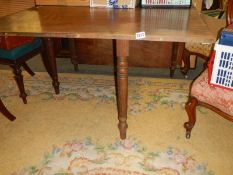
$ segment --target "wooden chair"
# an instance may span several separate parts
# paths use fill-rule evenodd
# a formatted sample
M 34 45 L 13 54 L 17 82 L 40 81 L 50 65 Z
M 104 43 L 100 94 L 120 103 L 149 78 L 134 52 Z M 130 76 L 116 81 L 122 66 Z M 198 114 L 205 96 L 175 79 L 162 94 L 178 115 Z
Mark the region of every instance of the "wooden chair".
M 181 73 L 183 73 L 186 78 L 187 76 L 187 74 L 190 68 L 190 56 L 193 55 L 200 58 L 204 59 L 206 63 L 208 61 L 212 50 L 214 46 L 213 44 L 191 43 L 185 43 L 184 50 L 183 49 L 182 59 L 184 63 L 184 65 L 181 69 Z M 223 10 L 226 10 L 227 2 L 227 0 L 219 0 L 219 8 Z
M 34 73 L 29 67 L 26 63 L 26 61 L 38 54 L 42 52 L 41 43 L 42 45 L 42 40 L 39 38 L 16 37 L 2 37 L 0 41 L 1 48 L 0 49 L 0 64 L 3 64 L 8 65 L 13 69 L 14 77 L 18 86 L 20 93 L 19 97 L 20 96 L 25 104 L 27 103 L 26 97 L 27 95 L 25 92 L 22 73 L 21 68 L 22 66 L 31 76 L 32 74 L 33 77 Z M 46 55 L 42 54 L 44 58 L 44 56 Z M 6 43 L 8 44 L 3 44 Z
M 12 121 L 14 121 L 16 118 L 14 115 L 9 112 L 3 103 L 0 97 L 0 112 L 7 118 Z
M 230 90 L 228 90 L 211 86 L 208 83 L 208 72 L 206 68 L 203 73 L 195 80 L 193 82 L 191 86 L 191 89 L 188 102 L 186 104 L 185 108 L 189 118 L 188 122 L 184 123 L 184 126 L 186 130 L 186 138 L 190 138 L 192 128 L 193 128 L 196 122 L 196 107 L 199 105 L 206 107 L 214 111 L 224 118 L 230 121 L 233 121 L 233 92 Z M 229 0 L 228 2 L 227 13 L 227 23 L 228 25 L 233 23 L 233 0 Z

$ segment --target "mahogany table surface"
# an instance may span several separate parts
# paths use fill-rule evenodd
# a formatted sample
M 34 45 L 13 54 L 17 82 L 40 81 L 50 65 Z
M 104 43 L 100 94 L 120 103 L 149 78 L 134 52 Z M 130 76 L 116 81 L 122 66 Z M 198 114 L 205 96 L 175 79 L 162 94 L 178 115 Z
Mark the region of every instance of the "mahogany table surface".
M 80 38 L 113 39 L 136 40 L 135 34 L 138 32 L 145 32 L 146 37 L 141 40 L 155 41 L 188 42 L 198 42 L 211 43 L 215 42 L 215 36 L 210 31 L 195 8 L 185 9 L 144 9 L 140 8 L 132 9 L 114 9 L 100 8 L 56 6 L 39 6 L 34 8 L 22 11 L 12 15 L 0 18 L 0 36 L 9 35 L 25 36 L 48 37 Z

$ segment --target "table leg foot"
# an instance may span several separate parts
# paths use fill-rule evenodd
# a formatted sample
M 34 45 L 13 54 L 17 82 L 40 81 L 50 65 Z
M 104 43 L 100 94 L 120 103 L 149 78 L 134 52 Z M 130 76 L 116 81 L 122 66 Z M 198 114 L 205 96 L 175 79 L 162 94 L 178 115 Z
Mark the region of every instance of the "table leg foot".
M 128 126 L 129 125 L 125 122 L 121 123 L 120 121 L 118 125 L 118 126 L 120 133 L 120 138 L 124 140 L 125 138 L 126 140 L 126 133 Z
M 170 67 L 170 78 L 173 78 L 175 73 L 175 69 L 177 68 L 174 67 Z
M 57 81 L 53 81 L 52 84 L 54 88 L 55 94 L 59 94 L 60 92 L 59 85 L 61 84 Z

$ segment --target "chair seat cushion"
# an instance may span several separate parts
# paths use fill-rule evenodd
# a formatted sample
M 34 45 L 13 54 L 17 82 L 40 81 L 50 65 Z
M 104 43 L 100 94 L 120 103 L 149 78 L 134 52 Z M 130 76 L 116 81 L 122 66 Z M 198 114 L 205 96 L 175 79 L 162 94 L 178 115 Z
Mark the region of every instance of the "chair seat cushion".
M 34 37 L 30 37 L 18 36 L 3 36 L 1 37 L 0 38 L 0 48 L 5 49 L 14 49 L 12 48 L 18 47 L 26 43 L 31 42 L 35 39 Z
M 5 59 L 14 60 L 26 54 L 39 47 L 40 47 L 42 42 L 40 38 L 37 38 L 31 42 L 29 42 L 20 46 L 9 50 L 10 49 L 0 49 L 0 59 Z
M 191 90 L 191 96 L 192 96 L 196 97 L 199 101 L 204 102 L 215 107 L 228 114 L 232 116 L 233 116 L 233 91 L 224 89 L 222 88 L 211 86 L 208 83 L 208 73 L 207 69 L 193 82 Z
M 203 55 L 209 57 L 213 48 L 213 45 L 211 44 L 193 43 L 185 43 L 185 49 L 189 50 L 187 51 L 198 53 Z

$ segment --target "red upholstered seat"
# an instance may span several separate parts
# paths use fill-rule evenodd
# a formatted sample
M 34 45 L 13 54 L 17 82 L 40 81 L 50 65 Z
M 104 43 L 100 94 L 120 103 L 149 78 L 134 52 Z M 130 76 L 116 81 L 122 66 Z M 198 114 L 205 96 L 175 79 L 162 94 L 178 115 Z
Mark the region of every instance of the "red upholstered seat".
M 26 37 L 20 36 L 22 37 L 14 36 L 3 36 L 5 37 L 0 37 L 0 48 L 5 49 L 12 49 L 22 45 L 29 42 L 31 42 L 35 39 L 32 37 Z
M 213 106 L 217 108 L 223 112 L 233 116 L 233 91 L 231 90 L 227 90 L 222 88 L 210 86 L 208 83 L 208 73 L 207 68 L 193 83 L 191 89 L 191 96 L 195 97 L 197 100 L 208 104 Z

